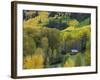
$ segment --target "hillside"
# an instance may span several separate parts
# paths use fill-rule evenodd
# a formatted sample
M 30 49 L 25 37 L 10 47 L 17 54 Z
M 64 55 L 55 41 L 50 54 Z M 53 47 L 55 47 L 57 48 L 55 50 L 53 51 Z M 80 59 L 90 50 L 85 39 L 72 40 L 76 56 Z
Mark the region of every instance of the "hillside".
M 78 14 L 79 13 L 55 12 L 37 11 L 26 11 L 28 10 L 24 11 L 23 24 L 24 31 L 23 38 L 23 57 L 24 55 L 23 62 L 23 68 L 26 69 L 46 68 L 61 67 L 70 67 L 85 66 L 89 66 L 91 61 L 90 47 L 91 43 L 91 25 L 90 16 L 91 15 L 82 13 Z

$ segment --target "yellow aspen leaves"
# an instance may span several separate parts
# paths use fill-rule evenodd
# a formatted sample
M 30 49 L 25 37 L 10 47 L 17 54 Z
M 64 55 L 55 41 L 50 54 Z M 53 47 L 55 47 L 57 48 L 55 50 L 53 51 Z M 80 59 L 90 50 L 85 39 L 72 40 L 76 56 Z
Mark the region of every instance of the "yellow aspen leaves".
M 73 61 L 71 58 L 67 58 L 69 59 L 65 61 L 64 66 L 65 67 L 74 67 L 75 65 L 74 59 Z
M 34 54 L 33 55 L 24 57 L 24 69 L 32 69 L 43 68 L 44 66 L 44 59 L 43 52 L 41 48 L 37 48 Z

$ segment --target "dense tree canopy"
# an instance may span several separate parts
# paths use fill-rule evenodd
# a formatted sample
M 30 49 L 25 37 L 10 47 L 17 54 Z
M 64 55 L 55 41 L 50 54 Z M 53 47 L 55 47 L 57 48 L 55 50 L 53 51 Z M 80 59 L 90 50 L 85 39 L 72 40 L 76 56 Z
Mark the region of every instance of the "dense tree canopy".
M 44 11 L 40 11 L 24 10 L 23 13 L 23 53 L 24 57 L 23 64 L 25 69 L 34 68 L 43 68 L 59 67 L 66 67 L 83 66 L 87 66 L 91 64 L 90 61 L 91 58 L 90 55 L 91 35 L 91 23 L 90 18 L 91 20 L 91 15 L 86 13 L 78 13 L 60 12 L 54 12 Z

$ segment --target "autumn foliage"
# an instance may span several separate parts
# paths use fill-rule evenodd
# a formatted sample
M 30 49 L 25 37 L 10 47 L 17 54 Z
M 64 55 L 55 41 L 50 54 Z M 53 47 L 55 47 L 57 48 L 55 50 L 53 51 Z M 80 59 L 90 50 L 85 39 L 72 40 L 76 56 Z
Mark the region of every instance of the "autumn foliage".
M 63 67 L 72 67 L 87 66 L 91 65 L 91 51 L 90 53 L 91 45 L 91 27 L 90 14 L 78 13 L 60 12 L 39 11 L 34 11 L 24 10 L 23 13 L 23 68 L 26 69 L 40 69 L 44 68 Z

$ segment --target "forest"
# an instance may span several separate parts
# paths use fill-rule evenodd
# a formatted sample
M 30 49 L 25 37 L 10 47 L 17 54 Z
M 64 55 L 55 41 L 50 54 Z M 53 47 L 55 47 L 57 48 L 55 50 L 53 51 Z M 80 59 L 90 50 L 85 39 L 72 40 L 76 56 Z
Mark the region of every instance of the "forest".
M 91 14 L 87 13 L 79 13 L 67 12 L 41 11 L 27 10 L 23 10 L 23 69 L 39 69 L 46 68 L 71 67 L 90 66 L 91 64 L 91 54 L 90 50 L 91 44 Z

